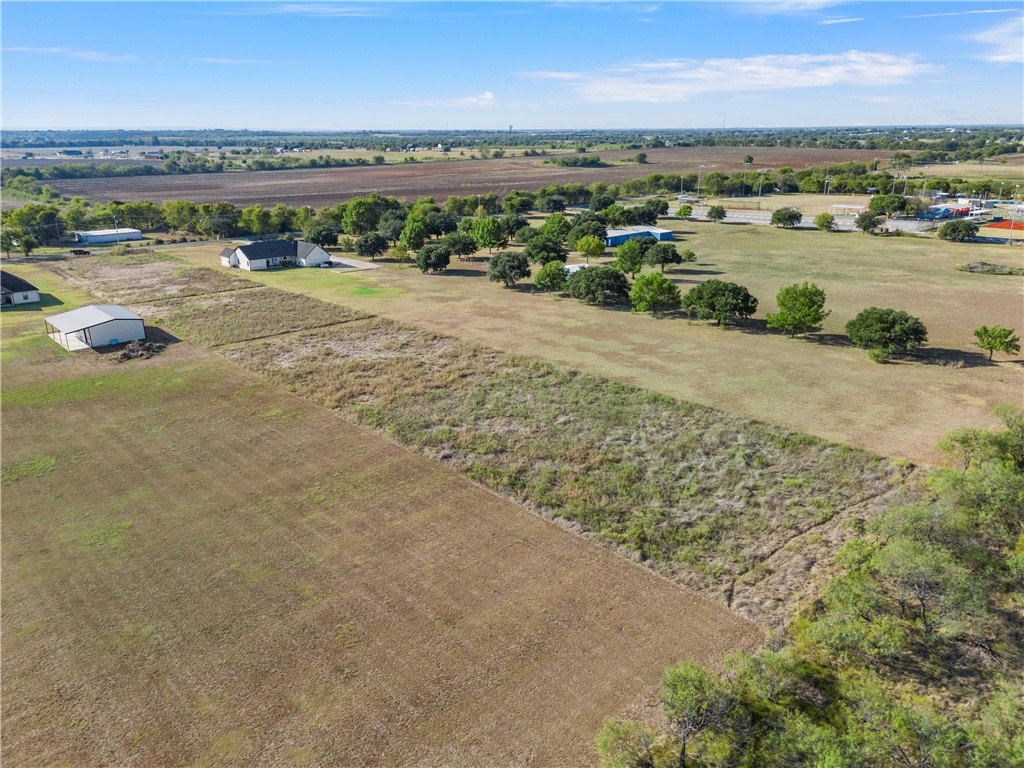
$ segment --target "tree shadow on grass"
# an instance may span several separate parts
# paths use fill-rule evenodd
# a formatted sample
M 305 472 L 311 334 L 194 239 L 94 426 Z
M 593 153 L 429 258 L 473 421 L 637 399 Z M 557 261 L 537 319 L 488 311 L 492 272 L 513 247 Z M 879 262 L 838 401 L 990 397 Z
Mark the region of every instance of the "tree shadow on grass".
M 937 365 L 955 368 L 966 368 L 985 367 L 994 365 L 996 361 L 990 361 L 987 352 L 978 352 L 947 348 L 935 347 L 926 347 L 917 350 L 911 355 L 901 358 L 910 361 L 914 361 L 929 365 Z
M 439 276 L 472 277 L 486 277 L 486 272 L 480 270 L 464 269 L 455 269 L 449 268 L 433 274 Z

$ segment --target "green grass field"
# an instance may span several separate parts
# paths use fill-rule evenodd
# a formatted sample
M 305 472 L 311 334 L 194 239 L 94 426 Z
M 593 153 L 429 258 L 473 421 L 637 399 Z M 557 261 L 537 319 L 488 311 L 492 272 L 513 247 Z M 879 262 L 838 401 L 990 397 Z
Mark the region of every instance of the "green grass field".
M 242 276 L 519 354 L 534 355 L 562 365 L 613 378 L 677 397 L 888 455 L 926 464 L 940 459 L 933 447 L 947 430 L 964 426 L 996 426 L 990 410 L 1000 402 L 1017 402 L 1024 380 L 1020 359 L 997 355 L 993 364 L 974 343 L 973 328 L 997 323 L 1024 331 L 1020 311 L 1022 292 L 1019 278 L 957 272 L 955 265 L 973 260 L 1022 266 L 1021 249 L 1008 246 L 948 243 L 934 239 L 873 237 L 860 234 L 780 230 L 766 226 L 688 222 L 665 219 L 660 223 L 675 230 L 679 246 L 695 250 L 699 261 L 668 273 L 683 291 L 711 277 L 745 284 L 761 302 L 754 320 L 742 329 L 721 330 L 706 323 L 678 318 L 657 318 L 584 306 L 571 299 L 532 293 L 527 285 L 510 291 L 487 281 L 484 265 L 456 261 L 447 273 L 424 276 L 417 269 L 384 262 L 383 269 L 347 274 L 326 270 L 293 270 Z M 929 344 L 916 357 L 882 366 L 869 361 L 865 353 L 844 343 L 844 326 L 858 311 L 871 305 L 899 308 L 920 317 L 929 329 Z M 763 319 L 780 288 L 807 279 L 825 289 L 832 312 L 821 333 L 796 340 L 765 331 Z M 216 263 L 216 249 L 199 247 L 176 252 L 203 267 Z

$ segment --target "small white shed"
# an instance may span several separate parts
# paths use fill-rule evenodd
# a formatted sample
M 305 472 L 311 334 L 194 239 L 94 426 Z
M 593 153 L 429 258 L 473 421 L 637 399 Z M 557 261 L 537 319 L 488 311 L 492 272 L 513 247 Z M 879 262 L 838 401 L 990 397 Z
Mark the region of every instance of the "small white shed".
M 89 305 L 78 309 L 48 317 L 45 321 L 48 336 L 68 350 L 74 350 L 112 345 L 135 340 L 145 340 L 145 327 L 143 319 L 138 315 L 124 307 L 116 305 Z

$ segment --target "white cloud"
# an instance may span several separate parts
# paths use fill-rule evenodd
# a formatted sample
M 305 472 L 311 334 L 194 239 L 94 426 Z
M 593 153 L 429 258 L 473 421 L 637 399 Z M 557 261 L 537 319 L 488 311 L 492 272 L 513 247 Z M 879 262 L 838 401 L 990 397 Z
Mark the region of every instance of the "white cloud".
M 211 58 L 213 57 L 200 57 L 193 60 L 197 62 L 221 65 L 262 65 L 279 64 L 282 63 L 269 60 L 249 59 Z
M 903 84 L 916 75 L 932 71 L 931 65 L 919 63 L 913 55 L 901 56 L 884 53 L 851 50 L 836 54 L 807 54 L 767 55 L 730 59 L 710 59 L 700 62 L 688 60 L 667 60 L 644 62 L 604 72 L 523 72 L 522 76 L 563 82 L 576 92 L 581 101 L 591 103 L 633 102 L 668 103 L 684 101 L 697 94 L 708 93 L 760 91 L 848 85 L 860 87 Z
M 367 5 L 352 5 L 340 3 L 287 3 L 255 11 L 264 14 L 278 14 L 320 17 L 358 18 L 373 17 L 384 15 L 381 8 Z
M 398 106 L 429 107 L 438 107 L 442 106 L 447 107 L 490 107 L 497 103 L 497 99 L 491 91 L 486 91 L 481 94 L 454 98 L 435 100 L 425 100 L 406 102 L 399 102 L 395 104 Z
M 85 50 L 79 50 L 62 47 L 5 47 L 3 51 L 8 52 L 26 53 L 48 55 L 62 55 L 83 60 L 102 62 L 113 62 L 136 61 L 138 57 L 131 54 L 119 54 Z
M 911 15 L 903 15 L 896 18 L 909 19 L 931 18 L 957 16 L 981 14 L 1004 13 L 1012 13 L 1017 11 L 1013 8 L 1006 8 L 1004 9 L 984 9 L 961 11 L 941 12 L 925 14 Z
M 735 5 L 751 13 L 767 15 L 777 15 L 800 14 L 819 10 L 841 4 L 842 0 L 780 0 L 776 2 L 772 0 L 738 0 Z
M 856 17 L 854 18 L 843 18 L 827 19 L 817 22 L 818 25 L 829 25 L 851 23 L 864 21 L 864 17 Z
M 989 49 L 981 55 L 985 60 L 993 62 L 1024 63 L 1024 15 L 990 28 L 970 37 L 970 39 L 984 44 Z

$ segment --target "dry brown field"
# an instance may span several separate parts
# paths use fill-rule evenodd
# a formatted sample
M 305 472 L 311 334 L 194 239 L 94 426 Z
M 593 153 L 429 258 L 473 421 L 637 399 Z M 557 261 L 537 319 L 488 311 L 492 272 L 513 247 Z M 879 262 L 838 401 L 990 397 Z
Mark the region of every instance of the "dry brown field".
M 64 196 L 80 195 L 94 202 L 185 199 L 200 202 L 228 201 L 241 206 L 258 203 L 268 206 L 280 203 L 296 206 L 309 205 L 318 209 L 375 191 L 409 201 L 428 196 L 443 200 L 452 195 L 462 196 L 495 192 L 502 196 L 513 189 L 533 190 L 554 183 L 622 182 L 654 173 L 696 173 L 702 164 L 705 173 L 717 170 L 728 173 L 743 170 L 742 158 L 749 154 L 755 158 L 754 168 L 791 166 L 797 169 L 832 162 L 858 160 L 868 162 L 875 158 L 887 159 L 893 153 L 884 151 L 781 148 L 703 147 L 648 149 L 648 165 L 624 164 L 601 168 L 567 168 L 543 163 L 544 158 L 527 157 L 319 169 L 147 177 L 59 180 L 49 182 Z M 609 163 L 623 162 L 636 154 L 634 150 L 597 151 Z
M 155 359 L 121 364 L 97 352 L 64 353 L 42 335 L 41 311 L 3 314 L 2 744 L 5 766 L 306 766 L 593 765 L 593 735 L 603 718 L 649 703 L 663 667 L 686 657 L 713 664 L 729 652 L 759 644 L 760 633 L 753 625 L 473 484 L 460 474 L 353 425 L 184 340 Z M 64 310 L 92 297 L 36 267 L 18 268 Z
M 1010 246 L 947 243 L 933 239 L 868 237 L 862 234 L 780 230 L 767 226 L 660 221 L 676 230 L 678 246 L 694 249 L 699 261 L 668 274 L 683 291 L 706 279 L 717 278 L 745 284 L 761 302 L 755 318 L 746 328 L 720 329 L 710 324 L 677 317 L 656 318 L 585 306 L 571 299 L 531 293 L 528 284 L 509 291 L 487 281 L 485 265 L 457 261 L 447 273 L 425 276 L 414 268 L 385 263 L 382 269 L 343 276 L 327 269 L 247 274 L 252 279 L 513 352 L 528 354 L 702 404 L 917 463 L 940 462 L 935 443 L 950 429 L 967 426 L 995 428 L 991 408 L 1002 402 L 1020 402 L 1024 393 L 1024 367 L 1020 358 L 997 354 L 993 363 L 974 345 L 973 328 L 997 323 L 1023 331 L 1024 282 L 1020 278 L 969 274 L 953 270 L 958 262 L 985 261 L 1023 266 L 1021 250 Z M 866 306 L 895 307 L 920 317 L 929 330 L 929 344 L 917 357 L 879 366 L 845 341 L 844 324 Z M 780 288 L 807 279 L 825 289 L 832 312 L 820 334 L 794 339 L 765 331 L 763 319 Z M 199 247 L 174 251 L 202 265 L 214 264 L 217 248 Z

